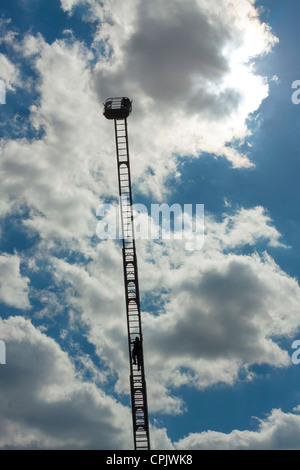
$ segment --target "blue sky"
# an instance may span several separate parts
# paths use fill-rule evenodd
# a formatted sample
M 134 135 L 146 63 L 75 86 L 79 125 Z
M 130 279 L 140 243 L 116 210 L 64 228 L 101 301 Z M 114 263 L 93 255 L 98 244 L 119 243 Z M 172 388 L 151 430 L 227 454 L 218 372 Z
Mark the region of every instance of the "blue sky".
M 133 101 L 133 112 L 128 121 L 135 203 L 144 203 L 150 212 L 151 203 L 205 204 L 205 236 L 202 250 L 186 251 L 185 244 L 176 240 L 137 240 L 152 448 L 156 449 L 299 449 L 300 425 L 299 366 L 292 363 L 292 341 L 299 338 L 300 320 L 298 170 L 299 106 L 292 103 L 292 83 L 298 79 L 299 6 L 293 1 L 232 1 L 176 0 L 156 0 L 149 5 L 141 0 L 106 1 L 86 0 L 4 0 L 0 20 L 0 77 L 6 85 L 6 104 L 1 105 L 0 303 L 1 315 L 0 339 L 6 343 L 7 363 L 1 366 L 1 448 L 120 449 L 132 448 L 125 308 L 120 241 L 98 239 L 96 209 L 104 202 L 117 200 L 117 180 L 113 125 L 102 117 L 102 104 L 108 96 L 129 96 Z

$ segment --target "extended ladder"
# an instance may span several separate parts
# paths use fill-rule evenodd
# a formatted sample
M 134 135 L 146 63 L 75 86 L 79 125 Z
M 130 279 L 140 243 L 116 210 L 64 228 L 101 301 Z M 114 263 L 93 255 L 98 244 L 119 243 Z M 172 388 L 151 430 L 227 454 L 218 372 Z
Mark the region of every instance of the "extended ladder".
M 139 291 L 137 261 L 135 243 L 133 219 L 131 184 L 128 141 L 127 124 L 127 119 L 114 119 L 118 170 L 119 191 L 122 229 L 123 247 L 122 251 L 123 255 L 123 261 L 127 318 L 130 371 L 131 401 L 132 407 L 133 429 L 135 450 L 150 450 L 150 443 L 146 387 L 143 352 L 143 340 L 141 320 Z M 137 337 L 140 341 L 140 361 L 135 366 L 132 351 L 134 342 Z

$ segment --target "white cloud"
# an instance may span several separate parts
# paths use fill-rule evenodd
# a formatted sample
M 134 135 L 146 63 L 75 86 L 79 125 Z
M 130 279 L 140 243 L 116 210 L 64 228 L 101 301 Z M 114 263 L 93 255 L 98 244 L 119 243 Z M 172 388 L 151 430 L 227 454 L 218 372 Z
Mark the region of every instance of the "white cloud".
M 63 10 L 66 11 L 71 11 L 75 6 L 85 2 L 88 3 L 92 3 L 91 0 L 90 1 L 82 0 L 61 0 L 61 5 Z
M 250 246 L 260 239 L 280 248 L 280 235 L 269 217 L 261 207 L 242 209 L 218 222 L 210 216 L 203 250 L 188 253 L 180 240 L 160 242 L 138 240 L 140 290 L 142 297 L 142 309 L 149 295 L 151 305 L 157 310 L 155 315 L 143 311 L 146 369 L 150 410 L 173 414 L 182 413 L 186 405 L 175 392 L 183 384 L 202 389 L 220 382 L 232 385 L 238 381 L 242 371 L 250 381 L 254 378 L 250 369 L 253 364 L 267 364 L 273 367 L 288 367 L 291 363 L 288 352 L 278 346 L 275 338 L 292 335 L 299 326 L 300 289 L 297 281 L 281 270 L 267 253 L 241 256 L 234 251 L 248 242 Z M 84 266 L 70 264 L 66 261 L 53 259 L 53 266 L 58 285 L 66 281 L 65 300 L 67 305 L 79 312 L 81 320 L 89 327 L 89 341 L 94 344 L 99 355 L 111 371 L 117 371 L 116 392 L 128 394 L 128 373 L 127 340 L 121 250 L 110 240 L 99 244 L 92 260 Z
M 20 271 L 20 258 L 16 255 L 8 255 L 0 255 L 0 295 L 1 301 L 7 304 L 8 306 L 26 310 L 30 308 L 30 304 L 28 296 L 29 292 L 29 283 L 30 281 L 28 277 L 23 277 Z
M 257 431 L 244 431 L 234 430 L 228 434 L 212 431 L 191 434 L 180 440 L 175 445 L 176 449 L 202 450 L 206 449 L 211 450 L 299 450 L 300 434 L 300 417 L 298 414 L 286 413 L 279 409 L 274 409 L 266 419 L 259 419 L 259 426 Z
M 211 218 L 208 225 L 203 249 L 188 254 L 181 246 L 179 241 L 161 244 L 151 243 L 151 251 L 147 251 L 147 243 L 138 242 L 139 257 L 140 287 L 142 294 L 142 307 L 148 300 L 159 314 L 143 313 L 147 372 L 149 379 L 149 402 L 156 410 L 160 407 L 156 392 L 156 382 L 160 383 L 165 396 L 170 398 L 169 405 L 163 404 L 160 410 L 178 413 L 185 405 L 173 399 L 174 390 L 184 384 L 201 389 L 220 382 L 232 385 L 238 381 L 241 373 L 252 381 L 251 365 L 256 364 L 267 364 L 273 367 L 287 367 L 291 365 L 289 354 L 277 344 L 277 337 L 291 337 L 299 327 L 300 290 L 298 282 L 283 271 L 267 253 L 262 254 L 242 255 L 235 253 L 235 249 L 246 243 L 252 244 L 259 239 L 269 240 L 270 245 L 280 246 L 280 235 L 262 208 L 242 209 L 218 222 Z M 159 299 L 159 305 L 155 307 L 156 299 Z
M 132 432 L 132 420 L 130 410 L 105 393 L 99 386 L 81 379 L 67 353 L 61 350 L 58 344 L 51 338 L 34 327 L 31 321 L 18 316 L 0 320 L 1 340 L 6 343 L 7 363 L 1 370 L 2 384 L 0 395 L 0 408 L 2 424 L 0 432 L 0 448 L 5 449 L 120 449 L 129 449 L 133 447 Z M 158 449 L 169 449 L 173 448 L 165 430 L 154 425 L 151 429 L 152 444 Z
M 52 238 L 56 236 L 79 239 L 85 235 L 92 236 L 95 232 L 95 221 L 94 212 L 98 204 L 99 197 L 105 190 L 104 182 L 96 184 L 95 176 L 111 165 L 105 161 L 104 155 L 99 159 L 97 153 L 101 147 L 98 124 L 101 117 L 101 108 L 95 100 L 91 89 L 89 73 L 85 63 L 86 52 L 79 44 L 69 45 L 62 41 L 54 42 L 50 47 L 40 36 L 34 39 L 30 47 L 28 35 L 23 49 L 29 54 L 38 54 L 33 56 L 40 79 L 35 85 L 40 94 L 40 101 L 31 107 L 30 121 L 36 129 L 43 128 L 45 133 L 44 139 L 28 141 L 24 139 L 2 142 L 1 168 L 5 175 L 1 185 L 1 198 L 3 202 L 3 210 L 7 210 L 14 205 L 17 199 L 31 209 L 31 218 L 27 221 L 27 225 L 39 232 L 43 238 Z
M 267 94 L 267 86 L 248 63 L 249 59 L 268 50 L 275 40 L 266 26 L 260 23 L 252 3 L 245 0 L 240 8 L 230 2 L 224 10 L 218 1 L 209 6 L 206 1 L 176 1 L 172 8 L 164 1 L 155 0 L 155 6 L 142 2 L 104 2 L 102 9 L 97 2 L 85 2 L 101 23 L 101 28 L 95 30 L 94 46 L 110 45 L 113 52 L 112 58 L 101 58 L 93 69 L 94 54 L 73 39 L 55 41 L 49 46 L 40 35 L 27 34 L 23 41 L 14 45 L 36 68 L 40 78 L 35 85 L 41 97 L 31 108 L 30 122 L 36 129 L 43 128 L 45 132 L 43 139 L 29 142 L 25 140 L 2 142 L 1 168 L 6 177 L 1 186 L 2 211 L 7 211 L 17 197 L 34 210 L 27 224 L 39 232 L 43 238 L 59 236 L 78 239 L 95 233 L 94 214 L 100 197 L 117 194 L 115 152 L 112 126 L 102 116 L 102 102 L 109 94 L 128 94 L 134 101 L 134 111 L 131 117 L 129 130 L 133 180 L 143 192 L 151 192 L 160 198 L 165 191 L 164 182 L 171 174 L 178 175 L 174 153 L 197 156 L 201 151 L 224 155 L 236 167 L 253 165 L 247 157 L 231 144 L 238 138 L 241 142 L 249 133 L 245 121 Z M 239 66 L 253 83 L 243 81 L 234 68 Z M 78 2 L 61 2 L 65 11 L 70 11 Z M 248 39 L 256 37 L 256 47 Z M 237 58 L 236 50 L 245 51 Z M 257 99 L 249 95 L 255 91 Z
M 96 231 L 95 209 L 106 196 L 117 196 L 117 179 L 113 126 L 102 117 L 102 101 L 110 95 L 128 95 L 135 101 L 129 129 L 133 180 L 143 192 L 162 197 L 165 179 L 178 171 L 174 154 L 198 156 L 202 151 L 224 156 L 236 167 L 249 167 L 253 163 L 235 144 L 251 134 L 246 121 L 268 94 L 268 86 L 264 79 L 256 75 L 252 62 L 257 56 L 269 51 L 275 41 L 266 25 L 259 23 L 252 1 L 228 2 L 207 0 L 184 1 L 156 0 L 149 5 L 140 1 L 104 1 L 101 9 L 99 2 L 89 0 L 93 14 L 102 24 L 95 32 L 93 47 L 102 47 L 112 55 L 99 58 L 73 39 L 55 41 L 50 45 L 40 36 L 27 35 L 19 47 L 40 75 L 35 86 L 41 97 L 30 109 L 30 122 L 36 129 L 43 128 L 45 133 L 40 140 L 2 141 L 1 171 L 4 176 L 0 188 L 3 212 L 15 209 L 16 201 L 29 207 L 29 218 L 23 223 L 42 237 L 30 262 L 35 267 L 41 259 L 51 264 L 56 284 L 65 288 L 62 301 L 69 310 L 69 322 L 83 321 L 89 328 L 87 339 L 95 345 L 98 355 L 118 378 L 116 391 L 127 394 L 129 389 L 125 309 L 121 253 L 113 242 L 101 242 L 94 248 L 90 242 Z M 146 367 L 150 409 L 174 414 L 183 412 L 185 404 L 176 394 L 176 389 L 183 384 L 204 388 L 220 382 L 234 384 L 242 370 L 247 372 L 251 364 L 266 363 L 275 367 L 285 367 L 289 363 L 287 353 L 276 344 L 275 335 L 289 335 L 299 324 L 298 316 L 300 297 L 298 283 L 283 272 L 268 255 L 239 256 L 233 251 L 246 244 L 253 247 L 258 240 L 280 248 L 280 235 L 263 207 L 238 210 L 234 215 L 225 214 L 220 224 L 211 217 L 207 218 L 207 234 L 203 251 L 187 253 L 179 243 L 153 243 L 150 252 L 146 243 L 139 243 L 139 264 L 142 295 L 159 294 L 162 313 L 157 316 L 144 312 Z M 5 421 L 2 437 L 3 446 L 20 447 L 87 447 L 100 446 L 125 446 L 128 442 L 128 411 L 92 385 L 79 381 L 67 355 L 61 351 L 56 343 L 19 318 L 1 322 L 8 343 L 7 362 L 12 360 L 13 368 L 7 368 L 7 392 L 11 387 L 19 412 L 11 417 L 4 391 L 2 404 Z M 9 305 L 28 307 L 28 279 L 21 277 L 16 258 L 1 257 L 5 269 L 10 269 L 9 281 L 18 295 L 6 288 L 8 280 L 2 277 L 4 297 Z M 80 263 L 54 257 L 61 242 L 66 249 L 78 249 L 86 259 Z M 155 431 L 156 441 L 167 447 L 171 444 L 164 430 Z M 12 65 L 2 58 L 9 83 L 14 86 Z M 81 1 L 61 0 L 63 9 L 70 12 Z M 59 301 L 45 294 L 49 308 Z M 124 438 L 120 434 L 120 427 L 126 429 Z M 117 410 L 122 418 L 117 422 Z M 100 59 L 94 68 L 95 57 Z
M 7 91 L 15 91 L 16 87 L 21 86 L 19 70 L 18 70 L 17 66 L 12 63 L 7 57 L 7 56 L 1 53 L 0 56 L 0 66 L 1 74 L 0 79 L 4 81 L 6 88 Z
M 224 214 L 224 218 L 222 224 L 216 224 L 212 217 L 211 223 L 209 216 L 206 219 L 206 228 L 209 240 L 216 242 L 215 249 L 218 244 L 221 249 L 231 248 L 232 249 L 247 245 L 255 246 L 258 241 L 266 241 L 270 247 L 284 247 L 285 245 L 280 242 L 281 235 L 273 224 L 270 216 L 262 206 L 257 206 L 249 209 L 241 208 L 235 211 L 234 215 Z
M 2 381 L 0 406 L 2 419 L 0 438 L 1 448 L 66 449 L 99 449 L 130 448 L 132 439 L 130 426 L 131 418 L 129 410 L 107 395 L 93 384 L 81 381 L 76 375 L 74 367 L 67 354 L 61 350 L 54 340 L 39 332 L 30 321 L 20 317 L 11 317 L 6 320 L 1 320 L 1 339 L 5 341 L 7 352 L 7 364 L 1 370 Z
M 170 171 L 174 171 L 172 153 L 197 155 L 206 152 L 224 156 L 235 167 L 248 167 L 253 165 L 249 157 L 240 151 L 238 144 L 251 134 L 246 121 L 268 95 L 268 85 L 265 78 L 256 74 L 254 63 L 255 58 L 268 53 L 277 41 L 267 24 L 261 23 L 252 0 L 235 1 L 177 0 L 173 2 L 157 0 L 149 6 L 147 2 L 132 0 L 126 2 L 105 0 L 101 6 L 93 0 L 86 0 L 85 5 L 90 7 L 90 19 L 99 24 L 94 37 L 94 47 L 105 51 L 106 56 L 100 59 L 95 69 L 96 84 L 101 102 L 111 95 L 127 95 L 134 99 L 134 111 L 137 119 L 131 118 L 132 139 L 131 144 L 137 175 L 143 178 L 143 188 L 161 194 L 163 181 Z M 77 0 L 61 0 L 62 8 L 70 13 L 81 2 Z M 148 164 L 155 170 L 156 177 L 145 181 L 144 170 Z M 143 154 L 142 162 L 138 157 Z
M 276 337 L 292 335 L 299 324 L 298 314 L 300 302 L 300 286 L 271 262 L 257 257 L 217 256 L 213 261 L 196 255 L 193 263 L 186 263 L 174 273 L 170 267 L 167 275 L 175 282 L 166 297 L 165 312 L 158 316 L 144 314 L 144 323 L 146 364 L 148 373 L 150 402 L 156 409 L 159 404 L 151 393 L 151 383 L 158 381 L 168 387 L 178 387 L 184 384 L 202 389 L 221 382 L 233 385 L 238 379 L 242 370 L 248 375 L 249 367 L 254 364 L 268 364 L 274 367 L 287 367 L 292 364 L 288 352 L 280 348 L 276 342 Z M 168 285 L 165 277 L 159 280 L 166 289 Z
M 276 41 L 267 26 L 259 22 L 253 2 L 245 1 L 240 4 L 233 2 L 211 2 L 191 0 L 171 2 L 157 0 L 150 5 L 144 2 L 131 2 L 131 7 L 121 15 L 119 10 L 120 2 L 103 2 L 109 21 L 99 29 L 98 40 L 112 51 L 111 60 L 101 61 L 97 65 L 96 79 L 99 96 L 103 100 L 110 95 L 128 95 L 134 99 L 134 110 L 137 118 L 131 117 L 132 147 L 138 174 L 142 174 L 146 164 L 152 166 L 157 175 L 164 176 L 164 160 L 170 160 L 172 153 L 197 155 L 203 151 L 227 157 L 234 167 L 248 167 L 252 165 L 247 155 L 243 155 L 235 144 L 238 140 L 242 141 L 251 133 L 245 121 L 259 106 L 268 93 L 268 86 L 264 78 L 257 75 L 252 63 L 254 58 L 269 51 Z M 139 162 L 138 155 L 143 155 L 143 160 Z

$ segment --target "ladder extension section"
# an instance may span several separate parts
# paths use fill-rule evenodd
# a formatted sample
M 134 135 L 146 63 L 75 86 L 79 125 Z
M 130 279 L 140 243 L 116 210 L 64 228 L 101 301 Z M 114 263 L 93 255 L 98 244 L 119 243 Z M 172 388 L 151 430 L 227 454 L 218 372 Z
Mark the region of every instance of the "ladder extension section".
M 127 318 L 130 370 L 131 399 L 132 407 L 133 429 L 135 450 L 150 450 L 150 443 L 146 387 L 143 352 L 143 340 L 141 320 L 138 277 L 137 262 L 135 244 L 133 220 L 131 185 L 128 142 L 127 123 L 126 119 L 114 119 L 117 156 L 121 218 L 122 225 L 123 245 L 123 261 Z M 136 365 L 133 355 L 133 348 L 136 337 L 139 338 L 140 352 Z

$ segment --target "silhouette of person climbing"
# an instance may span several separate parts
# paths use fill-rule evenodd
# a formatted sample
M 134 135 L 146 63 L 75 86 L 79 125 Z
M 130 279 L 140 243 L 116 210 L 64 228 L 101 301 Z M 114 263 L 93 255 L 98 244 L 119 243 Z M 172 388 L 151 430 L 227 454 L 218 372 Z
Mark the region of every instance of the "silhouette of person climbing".
M 136 365 L 137 363 L 138 367 L 138 370 L 140 370 L 141 362 L 141 354 L 142 350 L 141 343 L 139 337 L 136 337 L 134 343 L 132 344 L 134 344 L 132 352 L 133 358 L 133 364 Z

